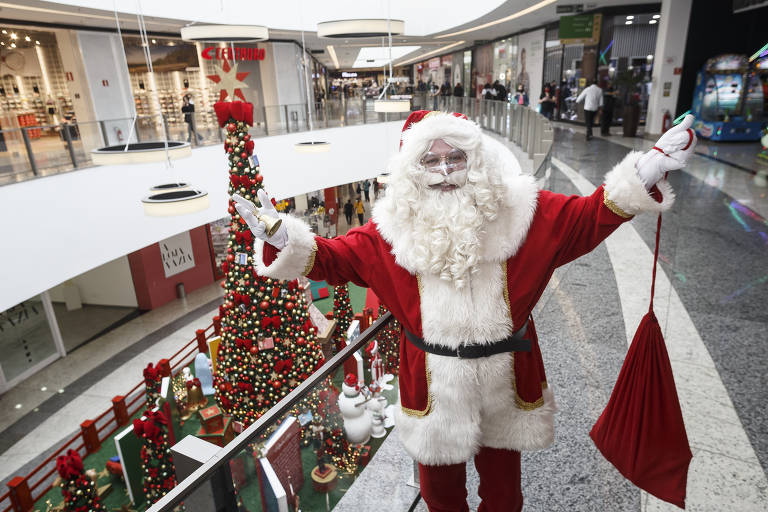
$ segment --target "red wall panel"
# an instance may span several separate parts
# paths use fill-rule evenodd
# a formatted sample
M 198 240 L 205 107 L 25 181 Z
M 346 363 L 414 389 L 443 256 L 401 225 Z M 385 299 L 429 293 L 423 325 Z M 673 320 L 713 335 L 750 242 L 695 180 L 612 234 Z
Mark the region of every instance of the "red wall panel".
M 159 243 L 153 244 L 128 255 L 129 263 L 131 270 L 139 309 L 146 310 L 151 310 L 176 299 L 176 285 L 183 282 L 186 294 L 213 282 L 214 277 L 210 253 L 209 240 L 205 225 L 189 231 L 195 263 L 195 267 L 166 278 L 163 267 Z

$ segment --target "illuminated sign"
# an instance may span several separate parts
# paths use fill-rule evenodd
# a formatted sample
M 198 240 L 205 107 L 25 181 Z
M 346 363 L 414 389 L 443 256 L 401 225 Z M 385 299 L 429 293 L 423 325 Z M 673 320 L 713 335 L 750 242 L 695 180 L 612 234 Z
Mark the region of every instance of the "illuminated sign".
M 344 78 L 354 78 L 358 76 L 359 75 L 355 72 L 342 72 L 341 75 Z
M 202 58 L 208 60 L 264 60 L 265 56 L 265 48 L 234 47 L 236 48 L 227 47 L 223 48 L 219 47 L 206 47 L 201 53 Z

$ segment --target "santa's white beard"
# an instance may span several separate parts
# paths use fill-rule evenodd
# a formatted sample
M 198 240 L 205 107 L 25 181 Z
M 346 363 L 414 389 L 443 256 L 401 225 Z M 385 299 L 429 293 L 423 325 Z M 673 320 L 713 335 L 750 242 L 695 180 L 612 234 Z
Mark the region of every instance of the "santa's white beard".
M 412 214 L 411 224 L 414 258 L 421 270 L 438 276 L 442 279 L 452 281 L 457 288 L 461 288 L 465 285 L 470 273 L 476 271 L 476 266 L 479 260 L 480 246 L 479 239 L 484 221 L 483 214 L 476 208 L 471 184 L 449 191 L 421 188 L 420 198 L 411 204 Z

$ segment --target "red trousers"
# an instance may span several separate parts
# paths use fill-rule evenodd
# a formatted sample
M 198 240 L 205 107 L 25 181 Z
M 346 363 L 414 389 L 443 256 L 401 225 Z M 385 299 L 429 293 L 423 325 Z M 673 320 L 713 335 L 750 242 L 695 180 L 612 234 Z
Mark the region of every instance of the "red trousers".
M 475 457 L 474 462 L 480 478 L 479 495 L 482 500 L 478 512 L 518 512 L 522 510 L 523 500 L 521 489 L 521 476 L 520 453 L 515 451 L 483 447 Z M 419 473 L 421 494 L 430 512 L 468 512 L 466 481 L 466 463 L 438 466 L 430 466 L 419 464 Z

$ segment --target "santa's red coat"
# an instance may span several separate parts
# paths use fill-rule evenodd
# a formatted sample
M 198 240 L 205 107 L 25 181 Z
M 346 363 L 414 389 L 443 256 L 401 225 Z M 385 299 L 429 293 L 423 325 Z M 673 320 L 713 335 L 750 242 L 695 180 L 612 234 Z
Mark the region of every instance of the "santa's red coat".
M 482 260 L 464 290 L 456 290 L 451 282 L 414 270 L 397 225 L 381 214 L 346 235 L 330 239 L 314 236 L 303 221 L 284 215 L 290 243 L 279 253 L 268 244 L 257 243 L 256 256 L 258 274 L 283 279 L 295 278 L 300 274 L 335 285 L 351 282 L 363 287 L 370 287 L 406 329 L 429 342 L 453 348 L 460 343 L 489 343 L 507 336 L 529 318 L 555 269 L 591 251 L 634 213 L 649 209 L 668 209 L 673 194 L 665 187 L 663 204 L 650 199 L 635 174 L 634 164 L 640 154 L 631 152 L 606 178 L 606 184 L 587 197 L 567 196 L 537 189 L 531 176 L 515 176 L 509 200 L 498 220 L 487 229 Z M 548 386 L 533 319 L 525 336 L 532 341 L 533 350 L 470 360 L 427 354 L 402 338 L 399 375 L 400 409 L 396 422 L 399 436 L 410 455 L 423 464 L 450 464 L 467 460 L 482 446 L 520 450 L 542 449 L 552 444 L 554 432 L 554 397 Z

